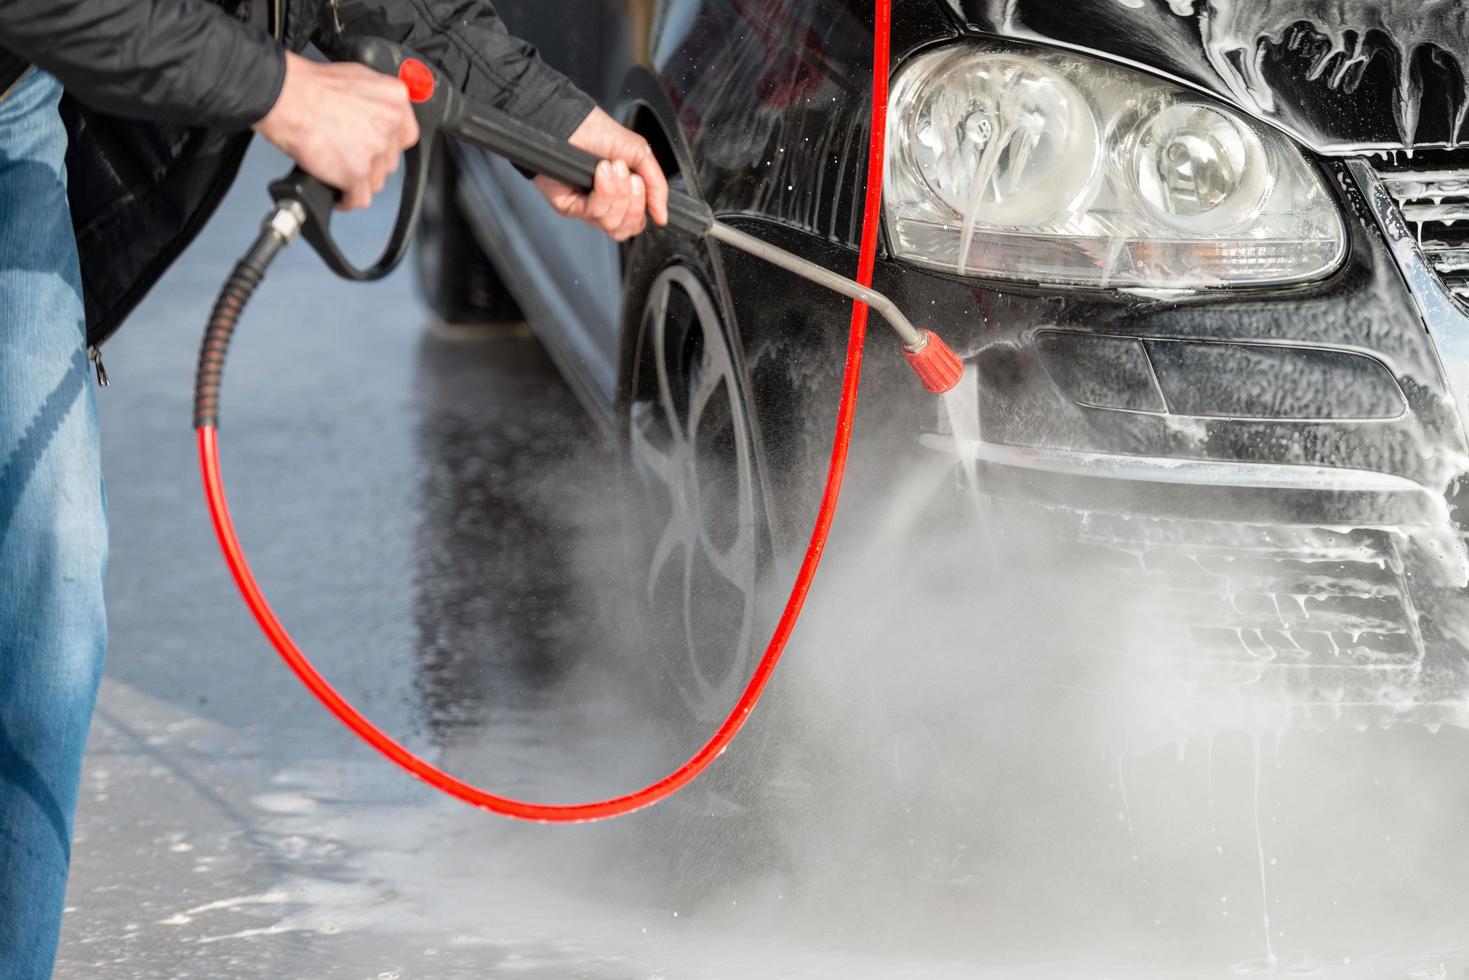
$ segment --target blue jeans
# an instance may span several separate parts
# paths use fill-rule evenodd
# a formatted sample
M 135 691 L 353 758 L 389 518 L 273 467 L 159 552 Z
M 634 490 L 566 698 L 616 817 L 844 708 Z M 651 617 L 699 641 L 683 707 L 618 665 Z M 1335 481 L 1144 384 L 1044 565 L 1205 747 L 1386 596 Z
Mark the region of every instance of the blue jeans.
M 70 221 L 63 164 L 68 138 L 57 110 L 61 87 L 48 75 L 34 70 L 0 102 L 0 980 L 37 980 L 51 975 L 60 927 L 83 750 L 93 709 L 106 642 L 103 584 L 106 555 L 105 501 L 101 481 L 97 416 L 87 354 L 77 250 Z

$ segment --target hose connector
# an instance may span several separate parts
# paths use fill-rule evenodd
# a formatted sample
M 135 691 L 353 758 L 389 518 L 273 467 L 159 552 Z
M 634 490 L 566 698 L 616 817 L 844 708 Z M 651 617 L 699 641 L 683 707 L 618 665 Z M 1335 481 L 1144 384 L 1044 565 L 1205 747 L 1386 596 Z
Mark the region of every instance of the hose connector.
M 233 332 L 245 307 L 276 255 L 298 236 L 307 218 L 306 207 L 297 200 L 285 198 L 263 219 L 260 231 L 251 247 L 237 263 L 222 287 L 211 314 L 201 346 L 195 380 L 194 423 L 196 428 L 214 429 L 218 426 L 220 386 L 225 362 Z
M 963 375 L 963 363 L 943 339 L 929 329 L 921 329 L 916 344 L 904 344 L 904 357 L 926 390 L 935 394 L 943 394 L 957 386 Z
M 281 201 L 273 211 L 269 213 L 262 222 L 262 232 L 267 232 L 278 238 L 282 247 L 291 244 L 300 232 L 307 218 L 305 206 L 298 200 L 288 198 Z

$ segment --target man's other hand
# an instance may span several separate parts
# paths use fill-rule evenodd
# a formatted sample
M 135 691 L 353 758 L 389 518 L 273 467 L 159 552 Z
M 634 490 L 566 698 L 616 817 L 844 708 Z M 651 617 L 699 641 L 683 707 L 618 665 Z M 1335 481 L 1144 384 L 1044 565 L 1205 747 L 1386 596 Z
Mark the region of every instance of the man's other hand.
M 311 175 L 342 192 L 339 208 L 345 210 L 368 207 L 373 195 L 382 191 L 388 175 L 397 170 L 403 151 L 418 142 L 419 129 L 404 84 L 396 78 L 353 63 L 320 64 L 288 52 L 284 84 L 273 108 L 252 128 L 291 157 Z
M 668 184 L 665 176 L 646 140 L 622 126 L 600 109 L 596 107 L 569 138 L 570 143 L 601 158 L 591 193 L 584 194 L 567 185 L 543 176 L 533 179 L 536 186 L 557 212 L 566 217 L 586 221 L 620 242 L 640 233 L 645 227 L 648 213 L 659 226 L 667 223 Z

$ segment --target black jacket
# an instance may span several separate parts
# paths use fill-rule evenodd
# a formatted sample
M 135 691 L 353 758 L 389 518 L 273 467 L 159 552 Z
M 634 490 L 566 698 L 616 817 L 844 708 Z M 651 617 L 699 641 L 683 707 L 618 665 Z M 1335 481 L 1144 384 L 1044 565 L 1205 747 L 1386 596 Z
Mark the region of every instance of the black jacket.
M 299 51 L 314 39 L 329 47 L 331 34 L 318 31 L 318 23 L 340 23 L 347 33 L 370 33 L 403 43 L 440 66 L 465 92 L 559 136 L 568 136 L 592 108 L 592 101 L 539 59 L 533 47 L 509 35 L 486 0 L 339 0 L 324 19 L 317 0 L 0 0 L 0 93 L 32 63 L 56 75 L 67 91 L 62 110 L 71 138 L 67 161 L 73 222 L 81 256 L 90 343 L 98 343 L 115 330 L 208 219 L 230 185 L 249 142 L 248 128 L 272 107 L 284 78 L 284 47 Z

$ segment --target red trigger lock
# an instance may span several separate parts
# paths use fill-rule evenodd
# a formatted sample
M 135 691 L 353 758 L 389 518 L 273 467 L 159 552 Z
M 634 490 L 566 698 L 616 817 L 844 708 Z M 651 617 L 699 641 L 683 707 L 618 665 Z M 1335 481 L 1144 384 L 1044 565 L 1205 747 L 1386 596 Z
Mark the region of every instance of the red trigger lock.
M 409 58 L 404 60 L 400 65 L 397 76 L 406 86 L 410 100 L 414 103 L 425 103 L 433 97 L 436 83 L 432 70 L 422 62 L 416 59 Z

